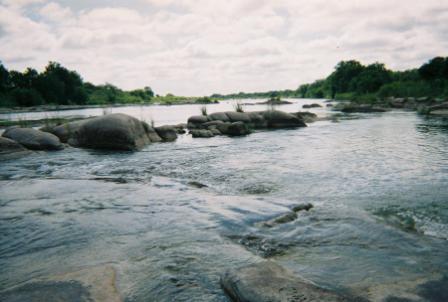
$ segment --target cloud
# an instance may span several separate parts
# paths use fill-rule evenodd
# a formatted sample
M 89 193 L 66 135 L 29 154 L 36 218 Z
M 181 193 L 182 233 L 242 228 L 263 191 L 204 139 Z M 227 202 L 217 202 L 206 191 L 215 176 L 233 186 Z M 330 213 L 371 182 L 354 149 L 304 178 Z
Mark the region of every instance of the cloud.
M 87 80 L 97 84 L 107 82 L 129 89 L 149 85 L 158 93 L 171 93 L 189 95 L 294 88 L 300 84 L 326 76 L 341 59 L 357 59 L 367 63 L 378 61 L 384 62 L 391 68 L 403 69 L 418 66 L 435 55 L 447 55 L 448 45 L 446 26 L 448 22 L 448 5 L 438 0 L 429 0 L 416 3 L 400 0 L 355 1 L 317 0 L 312 1 L 298 0 L 131 0 L 121 5 L 103 5 L 104 1 L 90 1 L 85 4 L 44 0 L 3 0 L 0 5 L 0 59 L 9 68 L 23 69 L 28 66 L 42 69 L 49 60 L 58 61 L 70 68 L 78 70 Z

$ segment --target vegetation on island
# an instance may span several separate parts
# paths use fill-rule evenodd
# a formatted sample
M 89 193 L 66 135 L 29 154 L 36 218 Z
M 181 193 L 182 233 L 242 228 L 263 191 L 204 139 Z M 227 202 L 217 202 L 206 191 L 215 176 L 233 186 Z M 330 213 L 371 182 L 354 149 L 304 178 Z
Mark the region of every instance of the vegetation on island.
M 127 91 L 121 89 L 111 84 L 97 85 L 88 82 L 84 82 L 80 74 L 75 71 L 69 70 L 60 64 L 55 62 L 50 62 L 41 73 L 31 67 L 22 72 L 11 70 L 7 70 L 0 61 L 0 107 L 25 107 L 47 105 L 104 105 L 127 104 L 162 104 L 166 105 L 188 103 L 210 104 L 218 101 L 208 97 L 188 97 L 176 96 L 169 93 L 165 96 L 155 95 L 152 89 L 149 87 Z
M 444 98 L 448 97 L 448 57 L 435 57 L 418 68 L 402 71 L 394 71 L 387 69 L 385 65 L 381 63 L 375 63 L 368 65 L 364 65 L 359 62 L 354 60 L 342 61 L 336 65 L 335 69 L 326 79 L 321 79 L 309 84 L 300 85 L 296 90 L 283 90 L 263 92 L 230 94 L 226 95 L 214 94 L 212 97 L 225 99 L 230 98 L 265 98 L 282 97 L 286 98 L 290 97 L 303 98 L 326 98 L 350 100 L 372 101 L 389 97 L 423 97 Z

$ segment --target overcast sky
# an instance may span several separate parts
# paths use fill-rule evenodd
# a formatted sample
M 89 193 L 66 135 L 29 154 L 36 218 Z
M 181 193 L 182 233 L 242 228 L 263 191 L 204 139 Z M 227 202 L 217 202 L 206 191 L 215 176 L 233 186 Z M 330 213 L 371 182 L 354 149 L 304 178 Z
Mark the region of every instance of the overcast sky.
M 163 94 L 170 92 L 179 95 L 206 95 L 216 92 L 220 93 L 262 91 L 277 89 L 296 89 L 299 85 L 327 76 L 340 60 L 357 59 L 364 63 L 383 62 L 391 69 L 404 69 L 418 66 L 435 56 L 448 56 L 448 0 L 401 1 L 387 0 L 150 0 L 83 0 L 79 1 L 23 0 L 0 0 L 0 60 L 9 69 L 22 70 L 29 66 L 42 70 L 49 60 L 56 61 L 67 67 L 78 71 L 85 80 L 97 84 L 108 82 L 125 89 L 130 89 L 151 86 L 156 93 Z

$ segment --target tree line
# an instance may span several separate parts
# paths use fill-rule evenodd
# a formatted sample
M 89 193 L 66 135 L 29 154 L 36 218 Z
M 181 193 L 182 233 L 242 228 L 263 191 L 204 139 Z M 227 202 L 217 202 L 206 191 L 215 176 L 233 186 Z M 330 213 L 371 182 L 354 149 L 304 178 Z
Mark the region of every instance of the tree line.
M 296 90 L 283 90 L 263 92 L 227 94 L 229 95 L 215 94 L 211 97 L 222 98 L 256 98 L 277 97 L 318 98 L 346 99 L 353 100 L 372 100 L 381 99 L 389 97 L 435 97 L 444 98 L 448 97 L 448 57 L 435 57 L 418 68 L 402 71 L 394 71 L 387 69 L 385 65 L 381 63 L 376 63 L 365 65 L 355 60 L 342 61 L 337 64 L 334 70 L 328 77 L 316 81 L 312 83 L 300 85 Z
M 122 90 L 112 84 L 94 85 L 88 82 L 84 82 L 81 76 L 75 71 L 71 71 L 56 62 L 50 62 L 41 73 L 31 67 L 22 72 L 12 70 L 8 71 L 0 61 L 0 105 L 6 107 L 11 107 L 18 106 L 23 107 L 43 105 L 83 105 L 125 103 L 143 103 L 150 102 L 155 95 L 150 87 L 129 91 Z

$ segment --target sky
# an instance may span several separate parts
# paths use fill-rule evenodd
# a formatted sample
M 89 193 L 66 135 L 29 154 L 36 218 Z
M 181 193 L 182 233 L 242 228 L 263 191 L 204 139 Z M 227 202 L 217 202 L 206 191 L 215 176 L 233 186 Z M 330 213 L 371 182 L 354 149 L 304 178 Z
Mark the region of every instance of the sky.
M 436 56 L 448 56 L 448 0 L 442 0 L 195 0 L 59 0 L 0 0 L 0 60 L 8 69 L 23 70 L 27 67 L 43 70 L 48 61 L 55 61 L 70 69 L 78 71 L 84 80 L 97 84 L 111 83 L 123 89 L 132 89 L 150 86 L 158 94 L 172 93 L 176 95 L 193 96 L 221 93 L 264 91 L 279 89 L 295 89 L 301 84 L 326 77 L 340 60 L 356 59 L 367 65 L 377 61 L 396 71 L 417 67 Z

